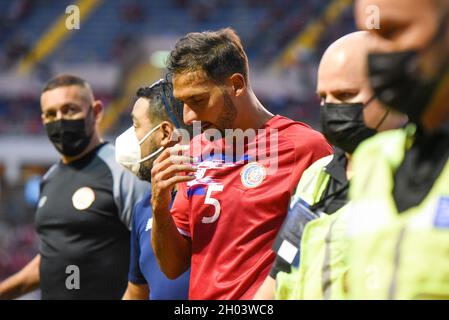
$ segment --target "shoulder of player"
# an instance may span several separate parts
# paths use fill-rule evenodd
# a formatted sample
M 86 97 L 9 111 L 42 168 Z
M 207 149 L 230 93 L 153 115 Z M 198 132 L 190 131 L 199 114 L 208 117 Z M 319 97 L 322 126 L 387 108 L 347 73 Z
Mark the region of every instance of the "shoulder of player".
M 299 151 L 304 151 L 304 148 L 311 149 L 331 148 L 322 134 L 308 125 L 304 123 L 297 121 L 292 120 L 284 117 L 280 117 L 275 126 L 271 127 L 278 130 L 278 140 L 280 144 L 290 145 L 292 149 Z

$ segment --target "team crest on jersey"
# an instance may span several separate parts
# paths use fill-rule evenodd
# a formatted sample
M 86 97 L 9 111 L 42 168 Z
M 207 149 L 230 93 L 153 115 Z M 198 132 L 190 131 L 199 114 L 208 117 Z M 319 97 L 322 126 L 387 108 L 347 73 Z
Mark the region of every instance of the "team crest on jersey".
M 85 210 L 90 207 L 95 200 L 95 194 L 93 190 L 89 187 L 82 187 L 75 192 L 72 197 L 72 203 L 75 209 L 80 210 Z
M 256 162 L 252 162 L 244 166 L 240 174 L 241 176 L 241 181 L 244 186 L 248 188 L 254 188 L 262 184 L 266 176 L 266 169 L 263 165 Z

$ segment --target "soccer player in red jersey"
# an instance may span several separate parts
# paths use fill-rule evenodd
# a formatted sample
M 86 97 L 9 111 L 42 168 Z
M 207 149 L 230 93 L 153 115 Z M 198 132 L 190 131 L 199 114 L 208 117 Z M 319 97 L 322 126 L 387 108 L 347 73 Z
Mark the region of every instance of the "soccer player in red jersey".
M 304 170 L 318 159 L 330 154 L 332 150 L 322 135 L 305 124 L 271 113 L 260 103 L 251 88 L 248 77 L 248 60 L 237 34 L 231 28 L 213 32 L 190 33 L 178 41 L 168 60 L 168 69 L 173 78 L 174 96 L 184 103 L 184 123 L 189 124 L 200 120 L 203 133 L 192 140 L 189 155 L 196 159 L 195 165 L 189 162 L 191 158 L 177 153 L 182 147 L 167 148 L 155 161 L 152 171 L 153 247 L 162 271 L 170 278 L 175 278 L 191 266 L 189 299 L 252 299 L 257 290 L 268 273 L 275 256 L 271 249 L 272 244 L 286 214 L 291 196 Z M 246 135 L 241 152 L 230 142 L 241 138 L 243 131 Z M 171 192 L 176 185 L 178 192 L 170 213 Z

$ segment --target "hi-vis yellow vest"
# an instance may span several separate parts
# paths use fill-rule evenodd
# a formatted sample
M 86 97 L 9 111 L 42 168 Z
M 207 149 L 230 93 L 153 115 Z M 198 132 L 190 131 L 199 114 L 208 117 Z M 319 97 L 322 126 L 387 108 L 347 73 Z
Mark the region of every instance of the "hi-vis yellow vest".
M 350 247 L 347 260 L 351 267 L 348 278 L 349 298 L 357 299 L 449 299 L 449 161 L 445 166 L 429 193 L 421 204 L 399 214 L 396 208 L 392 194 L 395 172 L 403 160 L 405 152 L 412 144 L 416 127 L 410 125 L 406 129 L 396 130 L 379 134 L 362 144 L 354 155 L 353 162 L 355 175 L 351 182 L 350 193 L 350 202 L 348 210 L 348 231 Z
M 280 272 L 276 279 L 276 299 L 290 300 L 303 299 L 343 299 L 344 288 L 343 281 L 347 269 L 344 258 L 345 248 L 345 242 L 344 231 L 346 230 L 342 208 L 332 215 L 322 217 L 307 224 L 302 237 L 299 269 L 292 268 L 291 273 Z M 329 156 L 317 161 L 304 172 L 292 200 L 292 207 L 299 197 L 312 205 L 319 201 L 329 182 L 330 177 L 324 169 L 334 156 Z

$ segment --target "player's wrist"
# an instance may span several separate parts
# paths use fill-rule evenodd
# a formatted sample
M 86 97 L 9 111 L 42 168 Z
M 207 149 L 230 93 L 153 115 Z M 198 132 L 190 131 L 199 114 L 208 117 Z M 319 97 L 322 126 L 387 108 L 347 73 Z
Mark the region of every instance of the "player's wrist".
M 153 204 L 153 218 L 158 219 L 168 216 L 170 214 L 169 203 L 156 203 L 158 204 Z

